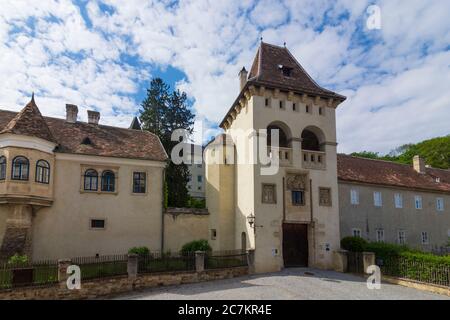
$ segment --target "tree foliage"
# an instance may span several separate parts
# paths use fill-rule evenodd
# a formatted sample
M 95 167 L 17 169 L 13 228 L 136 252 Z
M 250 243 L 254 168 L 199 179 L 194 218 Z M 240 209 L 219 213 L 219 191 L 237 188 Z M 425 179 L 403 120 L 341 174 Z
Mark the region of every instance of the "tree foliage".
M 413 158 L 416 154 L 424 158 L 426 163 L 434 168 L 449 169 L 450 167 L 450 135 L 443 137 L 439 137 L 423 141 L 416 144 L 405 144 L 395 149 L 388 154 L 382 155 L 376 152 L 366 151 L 352 153 L 351 155 L 356 156 L 373 159 L 392 161 L 405 164 L 412 164 Z
M 192 134 L 194 121 L 194 115 L 188 105 L 187 94 L 178 90 L 171 91 L 169 86 L 160 78 L 156 78 L 151 81 L 150 86 L 147 90 L 147 96 L 141 104 L 140 119 L 144 130 L 148 130 L 158 136 L 169 157 L 172 149 L 179 141 L 171 141 L 172 132 L 177 129 L 186 129 L 188 134 Z M 186 185 L 188 181 L 189 173 L 188 168 L 186 164 L 175 165 L 170 159 L 166 168 L 167 196 L 167 205 L 171 207 L 182 207 L 186 206 L 189 198 Z

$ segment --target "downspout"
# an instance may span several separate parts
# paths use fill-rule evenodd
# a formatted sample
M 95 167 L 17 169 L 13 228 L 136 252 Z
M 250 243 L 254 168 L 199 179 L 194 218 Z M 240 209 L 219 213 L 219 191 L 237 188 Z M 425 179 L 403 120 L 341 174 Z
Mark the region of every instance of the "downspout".
M 162 196 L 161 223 L 161 242 L 160 246 L 161 250 L 160 250 L 162 255 L 164 252 L 164 247 L 165 235 L 164 231 L 165 225 L 164 221 L 165 215 L 165 209 L 166 211 L 165 205 L 165 201 L 166 193 L 165 195 L 166 190 L 165 185 L 166 180 L 165 177 L 166 168 L 163 168 L 162 173 Z
M 316 250 L 315 231 L 315 227 L 313 209 L 313 199 L 312 192 L 313 194 L 312 184 L 312 180 L 311 178 L 309 182 L 310 192 L 310 205 L 311 211 L 310 209 L 311 215 L 310 217 L 311 221 L 312 236 L 313 246 L 313 261 L 315 265 L 316 259 Z
M 285 177 L 283 177 L 282 182 L 282 188 L 283 188 L 282 192 L 282 196 L 283 204 L 282 203 L 283 217 L 282 222 L 283 224 L 286 220 L 286 207 L 285 203 L 286 199 L 285 188 Z

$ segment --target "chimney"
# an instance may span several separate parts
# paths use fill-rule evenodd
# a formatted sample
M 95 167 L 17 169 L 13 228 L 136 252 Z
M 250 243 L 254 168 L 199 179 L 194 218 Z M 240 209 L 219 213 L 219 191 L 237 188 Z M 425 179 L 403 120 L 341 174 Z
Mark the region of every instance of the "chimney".
M 96 111 L 89 110 L 87 111 L 88 115 L 88 122 L 89 124 L 93 124 L 98 125 L 100 117 L 100 113 Z
M 240 89 L 241 91 L 244 87 L 247 81 L 248 73 L 244 66 L 240 72 L 239 73 L 240 85 Z
M 70 123 L 76 123 L 77 120 L 78 108 L 76 105 L 70 104 L 66 104 L 66 121 Z
M 418 155 L 417 155 L 413 157 L 413 166 L 415 171 L 422 174 L 425 173 L 426 166 L 425 165 L 425 160 L 421 157 Z

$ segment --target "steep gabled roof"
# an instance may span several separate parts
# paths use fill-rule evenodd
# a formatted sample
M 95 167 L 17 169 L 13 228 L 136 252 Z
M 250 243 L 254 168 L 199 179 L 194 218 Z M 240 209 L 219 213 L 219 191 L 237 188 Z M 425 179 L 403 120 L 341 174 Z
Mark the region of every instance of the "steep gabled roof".
M 47 124 L 35 103 L 33 94 L 31 101 L 13 118 L 9 122 L 0 132 L 0 133 L 8 133 L 20 135 L 30 136 L 40 138 L 52 142 L 56 143 L 56 140 L 52 134 Z
M 19 113 L 4 110 L 0 110 L 0 133 L 6 132 L 31 136 L 37 136 L 44 138 L 44 134 L 48 129 L 48 136 L 45 136 L 48 141 L 52 136 L 57 146 L 54 152 L 63 153 L 134 159 L 161 161 L 165 161 L 168 157 L 158 137 L 154 134 L 147 131 L 137 130 L 101 125 L 91 124 L 79 121 L 75 123 L 70 123 L 63 119 L 47 117 L 42 117 L 39 121 L 39 127 L 32 123 L 36 116 L 29 117 L 30 113 L 29 109 L 34 108 L 38 110 L 35 104 L 27 107 Z
M 387 161 L 362 158 L 339 154 L 338 157 L 338 177 L 340 181 L 371 184 L 396 187 L 411 188 L 450 193 L 450 170 L 445 170 L 430 168 L 426 168 L 425 173 L 422 174 L 415 171 L 412 165 L 401 164 Z
M 248 81 L 263 85 L 272 86 L 283 90 L 288 90 L 327 97 L 335 98 L 339 100 L 345 100 L 345 97 L 329 90 L 323 88 L 316 83 L 290 52 L 286 47 L 281 47 L 261 42 L 249 73 Z M 285 76 L 281 70 L 282 67 L 290 69 L 290 76 Z

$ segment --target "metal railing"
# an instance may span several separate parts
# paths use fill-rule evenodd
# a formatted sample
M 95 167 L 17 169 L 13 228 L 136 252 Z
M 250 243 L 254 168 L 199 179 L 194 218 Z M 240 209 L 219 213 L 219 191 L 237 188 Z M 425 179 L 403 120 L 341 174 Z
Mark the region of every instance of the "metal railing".
M 52 285 L 58 282 L 58 262 L 51 260 L 45 260 L 43 261 L 37 261 L 22 263 L 17 263 L 13 264 L 9 263 L 4 263 L 0 265 L 0 290 L 10 289 L 12 288 L 28 286 L 41 286 Z
M 71 265 L 77 265 L 80 267 L 81 275 L 81 280 L 94 279 L 108 277 L 118 276 L 123 275 L 127 275 L 127 271 L 128 255 L 111 255 L 88 257 L 77 257 L 71 259 Z
M 446 264 L 439 264 L 434 262 L 422 261 L 398 256 L 394 256 L 377 261 L 380 267 L 382 274 L 384 275 L 396 277 L 432 284 L 450 287 L 450 265 Z
M 138 273 L 154 273 L 158 272 L 179 271 L 195 271 L 195 253 L 188 253 L 184 254 L 178 253 L 168 253 L 152 252 L 147 255 L 138 255 Z
M 207 252 L 205 256 L 205 269 L 213 269 L 228 268 L 239 267 L 248 265 L 247 258 L 247 252 L 244 250 L 234 250 L 230 251 L 225 251 Z

